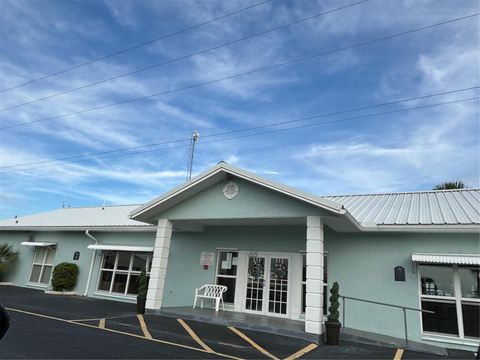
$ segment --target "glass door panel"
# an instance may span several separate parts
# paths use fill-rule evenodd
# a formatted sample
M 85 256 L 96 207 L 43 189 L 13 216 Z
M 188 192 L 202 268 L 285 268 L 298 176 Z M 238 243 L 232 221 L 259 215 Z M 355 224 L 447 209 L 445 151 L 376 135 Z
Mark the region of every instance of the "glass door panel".
M 265 269 L 266 257 L 260 257 L 250 256 L 248 260 L 248 272 L 247 276 L 246 297 L 246 303 L 245 308 L 249 311 L 263 312 L 264 297 L 265 277 Z
M 269 292 L 268 303 L 268 313 L 287 315 L 288 286 L 288 280 L 289 262 L 287 258 L 278 258 L 272 257 L 270 260 L 270 276 L 268 294 Z

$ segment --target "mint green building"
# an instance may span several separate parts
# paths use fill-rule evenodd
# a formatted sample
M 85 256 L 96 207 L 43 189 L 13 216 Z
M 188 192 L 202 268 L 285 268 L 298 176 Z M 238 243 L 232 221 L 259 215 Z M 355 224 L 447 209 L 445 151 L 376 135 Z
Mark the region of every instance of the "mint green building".
M 140 273 L 145 268 L 149 271 L 148 312 L 155 313 L 167 309 L 193 306 L 195 289 L 207 283 L 228 286 L 224 294 L 225 310 L 302 322 L 306 333 L 323 334 L 327 288 L 335 281 L 339 282 L 342 296 L 431 311 L 435 314 L 407 311 L 408 334 L 411 340 L 447 347 L 470 348 L 479 344 L 480 276 L 480 189 L 339 196 L 315 196 L 292 189 L 221 162 L 190 181 L 143 205 L 71 208 L 0 221 L 0 244 L 7 243 L 20 251 L 20 260 L 4 280 L 19 286 L 49 289 L 52 267 L 64 261 L 77 263 L 81 269 L 75 292 L 80 295 L 134 302 Z M 345 321 L 347 327 L 400 338 L 404 336 L 403 310 L 352 300 L 347 300 Z

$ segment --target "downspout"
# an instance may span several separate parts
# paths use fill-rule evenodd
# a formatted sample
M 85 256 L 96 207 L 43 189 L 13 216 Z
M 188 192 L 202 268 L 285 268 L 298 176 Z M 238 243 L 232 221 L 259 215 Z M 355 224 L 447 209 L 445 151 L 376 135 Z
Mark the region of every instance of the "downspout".
M 92 256 L 89 270 L 86 287 L 83 296 L 87 296 L 90 285 L 93 269 L 94 262 L 95 260 L 96 250 L 94 249 L 92 253 Z M 89 230 L 85 230 L 85 235 L 92 239 L 95 243 L 96 246 L 98 244 L 98 240 L 89 233 Z

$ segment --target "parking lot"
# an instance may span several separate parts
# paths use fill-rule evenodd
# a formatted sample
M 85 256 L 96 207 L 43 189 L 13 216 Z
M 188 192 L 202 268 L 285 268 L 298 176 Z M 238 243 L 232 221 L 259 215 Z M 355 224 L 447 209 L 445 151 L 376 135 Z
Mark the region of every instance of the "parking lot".
M 439 358 L 438 355 L 380 346 L 354 343 L 343 341 L 340 347 L 332 347 L 315 344 L 304 340 L 283 336 L 168 317 L 153 315 L 138 316 L 135 312 L 135 305 L 126 303 L 73 296 L 62 296 L 46 295 L 41 291 L 2 285 L 0 289 L 0 301 L 9 311 L 12 322 L 9 332 L 0 343 L 0 358 L 186 358 L 279 359 L 294 359 L 298 358 L 319 359 L 345 358 L 352 359 L 428 359 Z M 446 358 L 473 359 L 472 353 L 452 350 Z

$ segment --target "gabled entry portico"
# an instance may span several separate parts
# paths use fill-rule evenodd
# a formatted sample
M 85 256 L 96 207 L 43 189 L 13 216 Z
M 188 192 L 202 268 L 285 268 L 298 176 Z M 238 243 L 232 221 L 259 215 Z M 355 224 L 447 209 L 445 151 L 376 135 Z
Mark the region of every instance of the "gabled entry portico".
M 162 197 L 151 202 L 131 215 L 135 219 L 158 224 L 146 309 L 153 311 L 167 308 L 193 305 L 194 289 L 213 282 L 229 288 L 224 298 L 228 310 L 295 320 L 305 320 L 305 332 L 322 334 L 323 315 L 324 267 L 323 226 L 326 219 L 338 225 L 342 223 L 345 210 L 334 203 L 298 192 L 283 186 L 262 180 L 254 175 L 232 167 L 222 162 L 214 168 Z M 214 264 L 204 268 L 200 262 L 201 253 L 213 253 Z

